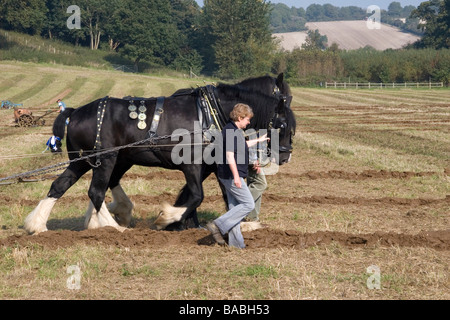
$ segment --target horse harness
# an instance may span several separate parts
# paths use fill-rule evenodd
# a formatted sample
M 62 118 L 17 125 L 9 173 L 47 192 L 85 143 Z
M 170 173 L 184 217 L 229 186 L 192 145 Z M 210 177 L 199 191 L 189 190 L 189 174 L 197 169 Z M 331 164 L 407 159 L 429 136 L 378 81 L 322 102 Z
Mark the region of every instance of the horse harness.
M 205 143 L 212 143 L 214 136 L 212 132 L 217 131 L 221 131 L 226 124 L 228 118 L 225 114 L 218 98 L 216 97 L 214 85 L 208 85 L 203 87 L 199 87 L 197 91 L 192 90 L 188 92 L 179 93 L 172 96 L 174 96 L 198 93 L 196 107 L 197 105 L 198 116 L 202 131 Z M 129 118 L 133 120 L 139 119 L 137 126 L 140 130 L 144 130 L 148 127 L 146 121 L 147 115 L 146 98 L 139 98 L 125 97 L 129 102 L 128 110 L 130 111 Z M 157 132 L 164 109 L 165 97 L 158 97 L 156 100 L 156 105 L 149 131 L 146 133 L 146 140 L 157 137 Z M 93 152 L 97 152 L 102 149 L 100 136 L 109 95 L 100 100 L 97 112 L 97 117 L 96 138 Z M 276 110 L 270 122 L 268 130 L 272 129 L 274 124 L 278 117 Z M 280 89 L 276 86 L 273 93 L 274 96 L 280 96 Z M 96 167 L 100 166 L 101 162 L 98 156 L 95 165 L 90 166 Z M 139 108 L 134 104 L 139 101 Z M 284 100 L 288 99 L 293 97 L 283 97 Z
M 226 123 L 226 118 L 218 100 L 214 92 L 214 87 L 210 85 L 199 89 L 199 95 L 197 101 L 198 116 L 203 132 L 205 133 L 211 130 L 220 130 Z M 146 98 L 139 98 L 125 97 L 124 99 L 128 100 L 129 104 L 128 108 L 129 112 L 129 118 L 133 120 L 139 119 L 137 126 L 140 130 L 144 130 L 148 127 L 146 122 L 147 116 Z M 98 151 L 102 149 L 101 142 L 101 132 L 109 95 L 100 100 L 97 111 L 96 138 L 93 151 Z M 156 100 L 156 105 L 149 131 L 145 134 L 147 139 L 157 136 L 157 132 L 164 109 L 165 97 L 158 97 Z M 211 135 L 205 134 L 205 138 L 208 142 Z M 139 101 L 139 108 L 135 105 Z M 99 165 L 99 160 L 97 159 L 96 164 Z
M 199 88 L 197 102 L 197 107 L 198 111 L 199 121 L 202 127 L 204 134 L 205 141 L 212 142 L 213 138 L 212 131 L 221 131 L 227 122 L 227 118 L 224 113 L 222 106 L 220 104 L 220 100 L 216 96 L 215 92 L 215 88 L 212 84 Z
M 96 133 L 96 138 L 93 150 L 95 152 L 100 150 L 101 148 L 101 140 L 100 136 L 107 104 L 109 97 L 107 96 L 100 100 L 97 111 L 96 120 L 97 118 Z M 96 159 L 95 165 L 91 164 L 87 159 L 87 163 L 91 165 L 93 168 L 98 167 L 101 165 L 101 161 L 99 156 L 97 156 Z M 80 149 L 80 157 L 83 152 Z

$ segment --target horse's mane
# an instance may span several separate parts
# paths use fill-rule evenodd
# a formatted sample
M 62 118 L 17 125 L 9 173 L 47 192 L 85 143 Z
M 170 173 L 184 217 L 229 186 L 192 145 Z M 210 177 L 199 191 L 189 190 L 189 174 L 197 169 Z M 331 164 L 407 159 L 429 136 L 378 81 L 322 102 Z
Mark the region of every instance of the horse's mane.
M 190 88 L 188 88 L 180 89 L 173 93 L 172 96 L 173 97 L 187 95 L 191 95 L 195 93 L 196 91 L 196 89 L 192 87 Z
M 272 87 L 276 85 L 276 83 L 281 81 L 281 84 L 278 84 L 279 90 L 280 88 L 281 93 L 287 96 L 291 95 L 290 85 L 284 80 L 284 76 L 280 79 L 281 74 L 277 79 L 269 75 L 265 75 L 265 76 L 249 78 L 242 81 L 237 84 L 238 85 L 246 86 L 247 88 L 251 88 L 257 90 L 261 92 L 265 92 L 272 89 Z
M 275 84 L 275 81 L 271 76 L 267 75 L 266 76 L 251 78 L 246 79 L 236 84 L 236 85 L 241 86 L 245 86 L 248 88 L 250 88 L 261 91 L 261 87 L 265 85 L 271 86 Z

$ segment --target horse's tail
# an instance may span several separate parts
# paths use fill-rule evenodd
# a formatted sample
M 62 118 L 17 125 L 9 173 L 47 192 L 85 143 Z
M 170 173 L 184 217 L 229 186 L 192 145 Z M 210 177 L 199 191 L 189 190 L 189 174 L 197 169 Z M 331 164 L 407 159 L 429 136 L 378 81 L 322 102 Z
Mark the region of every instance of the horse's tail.
M 65 134 L 66 122 L 67 118 L 69 118 L 74 110 L 76 109 L 72 108 L 66 108 L 63 112 L 58 115 L 54 122 L 53 127 L 53 135 L 58 137 L 62 139 L 64 139 Z

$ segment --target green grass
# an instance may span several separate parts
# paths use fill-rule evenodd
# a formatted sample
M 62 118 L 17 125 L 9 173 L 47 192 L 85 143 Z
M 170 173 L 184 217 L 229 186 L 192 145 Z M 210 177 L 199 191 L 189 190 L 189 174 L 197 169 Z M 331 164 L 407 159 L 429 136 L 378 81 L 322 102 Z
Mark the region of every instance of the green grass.
M 37 63 L 45 63 L 60 64 L 72 66 L 80 66 L 102 68 L 111 68 L 111 63 L 122 64 L 133 64 L 129 60 L 123 59 L 119 55 L 109 51 L 97 50 L 91 50 L 88 48 L 70 45 L 60 41 L 42 38 L 38 36 L 32 36 L 10 31 L 5 31 L 0 29 L 0 51 L 2 60 L 16 60 Z
M 234 275 L 242 277 L 250 277 L 271 278 L 277 278 L 278 276 L 277 272 L 275 268 L 271 266 L 259 265 L 252 265 L 244 268 L 239 268 L 239 269 L 232 272 L 232 275 Z

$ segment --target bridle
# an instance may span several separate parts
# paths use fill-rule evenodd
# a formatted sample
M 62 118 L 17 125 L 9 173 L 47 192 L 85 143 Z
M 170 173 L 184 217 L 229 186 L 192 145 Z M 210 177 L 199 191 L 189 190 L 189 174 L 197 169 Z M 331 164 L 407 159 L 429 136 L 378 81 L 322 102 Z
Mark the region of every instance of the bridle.
M 277 132 L 283 133 L 283 137 L 286 133 L 280 131 L 285 130 L 288 127 L 286 117 L 282 117 L 276 110 L 274 115 L 269 125 L 269 133 L 271 129 L 279 130 Z M 277 98 L 282 99 L 283 101 L 284 108 L 289 108 L 292 101 L 293 97 L 292 95 L 283 95 L 279 87 L 275 84 L 273 91 L 273 95 Z M 279 153 L 288 152 L 293 152 L 292 141 L 292 137 L 296 134 L 291 129 L 290 136 L 289 147 L 283 146 L 279 146 Z M 277 123 L 281 123 L 278 127 Z

